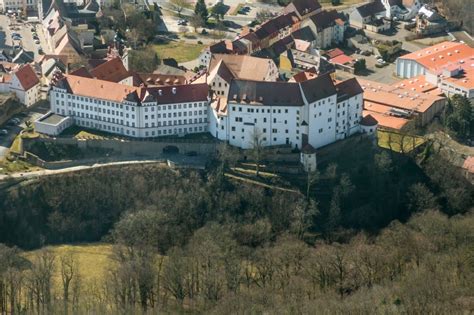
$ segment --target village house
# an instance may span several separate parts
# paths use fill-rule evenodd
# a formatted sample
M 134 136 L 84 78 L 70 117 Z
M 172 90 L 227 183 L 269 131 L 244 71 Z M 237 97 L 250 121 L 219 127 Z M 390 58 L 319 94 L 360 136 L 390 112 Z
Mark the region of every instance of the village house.
M 316 47 L 325 49 L 333 45 L 342 43 L 344 39 L 344 33 L 348 25 L 348 22 L 344 14 L 339 13 L 335 10 L 328 10 L 330 11 L 323 10 L 310 17 L 310 18 L 302 22 L 302 27 L 309 26 L 313 33 L 315 38 L 315 45 Z
M 277 66 L 271 59 L 260 58 L 246 55 L 236 55 L 216 54 L 211 57 L 208 73 L 207 82 L 212 92 L 219 97 L 226 97 L 232 80 L 237 79 L 267 81 L 275 81 L 278 79 L 279 73 Z
M 40 81 L 34 70 L 32 66 L 28 64 L 20 66 L 20 68 L 12 73 L 11 78 L 9 90 L 14 93 L 20 102 L 28 107 L 31 106 L 40 100 L 40 90 L 41 86 Z
M 320 4 L 317 0 L 293 0 L 284 8 L 283 12 L 286 14 L 293 14 L 297 16 L 300 21 L 308 18 L 320 12 L 322 8 Z

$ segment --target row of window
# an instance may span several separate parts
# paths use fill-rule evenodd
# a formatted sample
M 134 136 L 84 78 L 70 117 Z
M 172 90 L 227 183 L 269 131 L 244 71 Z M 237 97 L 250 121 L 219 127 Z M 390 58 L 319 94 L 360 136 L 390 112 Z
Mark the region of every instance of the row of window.
M 250 113 L 265 113 L 265 109 L 253 108 L 247 108 L 247 112 Z M 232 106 L 232 110 L 234 111 L 239 110 L 237 111 L 242 112 L 242 107 L 240 107 Z M 273 109 L 273 113 L 282 113 L 282 110 L 280 109 Z M 271 109 L 267 109 L 267 113 L 271 113 Z M 288 113 L 288 109 L 286 109 L 285 108 L 284 113 Z M 299 110 L 297 110 L 297 115 L 299 115 Z
M 178 128 L 166 129 L 154 131 L 145 131 L 145 135 L 146 137 L 150 136 L 154 136 L 169 135 L 186 133 L 201 132 L 205 131 L 205 128 L 201 126 L 194 127 L 190 127 Z M 134 130 L 125 129 L 122 127 L 118 127 L 107 125 L 98 124 L 98 123 L 93 124 L 92 122 L 78 120 L 77 124 L 81 126 L 94 128 L 103 130 L 111 132 L 115 132 L 123 134 L 135 136 L 137 132 Z
M 95 116 L 91 114 L 85 113 L 77 113 L 74 111 L 69 111 L 68 114 L 74 117 L 76 116 L 82 118 L 91 119 L 124 125 L 124 119 L 117 119 L 109 117 L 104 117 L 96 115 Z M 162 122 L 157 122 L 157 127 L 166 126 L 176 125 L 187 124 L 207 123 L 207 119 L 205 116 L 204 118 L 184 119 L 164 121 Z M 155 122 L 151 122 L 150 125 L 147 121 L 145 124 L 145 128 L 151 127 L 155 127 Z M 128 123 L 130 122 L 125 120 L 125 125 L 135 127 L 135 122 Z M 63 109 L 62 111 L 62 115 L 66 115 Z
M 241 117 L 235 117 L 235 121 L 238 122 L 242 122 L 243 120 L 243 118 Z M 263 123 L 266 123 L 267 122 L 267 118 L 265 116 L 263 119 Z M 257 118 L 254 118 L 254 122 L 255 124 L 259 122 L 258 121 Z M 275 118 L 273 118 L 273 123 L 277 123 L 277 119 Z M 283 121 L 284 124 L 288 124 L 288 121 L 286 120 Z M 298 116 L 297 119 L 298 120 L 299 120 Z
M 278 129 L 274 128 L 272 129 L 272 133 L 278 133 Z M 263 128 L 262 131 L 263 134 L 267 133 L 267 129 L 265 128 Z M 234 126 L 232 126 L 231 129 L 231 131 L 236 131 L 236 127 Z M 285 129 L 285 133 L 288 134 L 289 132 L 289 130 L 287 129 Z M 243 132 L 244 134 L 245 130 L 243 127 L 241 130 L 242 134 Z M 296 130 L 296 134 L 298 134 L 301 132 L 298 130 Z
M 92 103 L 108 107 L 117 108 L 123 109 L 123 104 L 107 101 L 80 96 L 73 95 L 67 94 L 67 98 L 69 99 Z M 197 103 L 167 105 L 161 106 L 157 106 L 157 111 L 164 110 L 171 110 L 193 108 L 203 107 L 206 106 L 206 102 L 195 102 Z M 150 106 L 144 106 L 144 111 L 147 112 L 150 107 L 150 111 L 155 111 L 155 105 Z M 64 99 L 64 93 L 56 93 L 56 97 Z M 135 111 L 134 106 L 125 106 L 125 109 L 128 110 Z M 75 102 L 69 102 L 69 105 L 75 106 Z M 84 109 L 84 104 L 81 104 L 82 109 Z M 58 99 L 55 103 L 59 104 Z M 63 107 L 65 102 L 62 102 Z

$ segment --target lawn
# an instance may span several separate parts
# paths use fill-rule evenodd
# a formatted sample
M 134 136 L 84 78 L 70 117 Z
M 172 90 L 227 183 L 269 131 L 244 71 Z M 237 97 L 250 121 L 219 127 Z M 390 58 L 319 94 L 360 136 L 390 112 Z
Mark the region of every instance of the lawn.
M 20 154 L 21 144 L 21 137 L 22 136 L 18 135 L 17 136 L 14 140 L 10 148 L 10 152 Z
M 406 135 L 403 135 L 399 133 L 382 130 L 378 130 L 377 133 L 378 142 L 378 146 L 386 149 L 390 149 L 396 152 L 404 152 L 406 153 L 411 151 L 415 148 L 427 141 L 422 137 Z M 401 149 L 403 145 L 403 150 Z
M 112 245 L 108 244 L 96 243 L 98 244 L 68 245 L 53 246 L 48 247 L 56 257 L 55 262 L 56 266 L 54 276 L 54 280 L 56 284 L 56 288 L 61 288 L 60 263 L 60 257 L 69 253 L 73 254 L 74 257 L 78 263 L 79 273 L 81 276 L 84 287 L 91 286 L 95 284 L 102 284 L 104 280 L 104 276 L 110 268 L 112 261 L 110 257 L 112 250 Z M 32 259 L 36 251 L 25 252 L 25 257 Z
M 200 54 L 204 47 L 204 45 L 200 44 L 195 44 L 187 43 L 183 41 L 174 41 L 164 44 L 155 44 L 154 47 L 155 50 L 158 54 L 161 59 L 168 58 L 174 58 L 178 63 L 190 61 L 198 58 Z
M 70 136 L 79 139 L 97 139 L 101 140 L 112 139 L 121 139 L 124 137 L 110 133 L 105 132 L 98 130 L 88 129 L 73 125 L 65 130 L 64 130 L 61 136 Z
M 9 160 L 5 158 L 5 159 L 1 160 L 0 163 L 0 174 L 8 174 L 22 172 L 27 172 L 34 171 L 42 169 L 38 167 L 30 164 L 24 161 L 18 160 L 9 161 Z

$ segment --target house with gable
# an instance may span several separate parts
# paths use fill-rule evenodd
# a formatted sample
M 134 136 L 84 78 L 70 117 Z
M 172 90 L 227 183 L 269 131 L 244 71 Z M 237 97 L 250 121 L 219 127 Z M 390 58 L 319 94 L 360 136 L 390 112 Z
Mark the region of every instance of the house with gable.
M 28 107 L 31 106 L 40 100 L 40 90 L 41 86 L 40 81 L 33 68 L 30 64 L 23 65 L 11 75 L 10 90 L 11 92 L 15 93 L 20 103 L 24 104 Z

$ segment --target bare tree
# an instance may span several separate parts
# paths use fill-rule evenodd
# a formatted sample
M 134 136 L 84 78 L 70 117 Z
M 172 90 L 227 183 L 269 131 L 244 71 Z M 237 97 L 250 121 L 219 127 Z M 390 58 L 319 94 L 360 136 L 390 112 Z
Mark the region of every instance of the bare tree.
M 254 128 L 254 129 L 251 135 L 251 154 L 254 160 L 256 169 L 256 175 L 258 178 L 259 174 L 262 160 L 264 159 L 265 154 L 264 139 L 263 134 L 258 128 Z
M 63 290 L 63 294 L 64 312 L 67 313 L 69 308 L 70 293 L 71 285 L 72 283 L 73 297 L 73 302 L 77 301 L 78 290 L 78 286 L 72 281 L 76 282 L 76 278 L 79 279 L 79 274 L 78 263 L 73 253 L 69 252 L 64 255 L 60 257 L 60 268 Z
M 178 12 L 179 17 L 181 17 L 181 13 L 183 9 L 187 7 L 189 4 L 190 3 L 186 0 L 170 0 L 170 2 L 175 10 Z
M 306 195 L 306 199 L 309 200 L 310 191 L 313 184 L 315 184 L 319 179 L 319 173 L 317 170 L 311 171 L 311 170 L 307 172 L 307 180 Z
M 55 255 L 48 249 L 41 249 L 33 258 L 33 264 L 28 279 L 28 286 L 31 293 L 30 296 L 34 299 L 34 303 L 38 312 L 46 313 L 46 310 L 50 310 L 52 299 L 52 279 L 55 267 Z
M 205 25 L 205 21 L 204 20 L 201 16 L 194 14 L 194 15 L 190 17 L 190 23 L 193 28 L 195 33 L 197 32 L 197 28 L 202 27 Z

